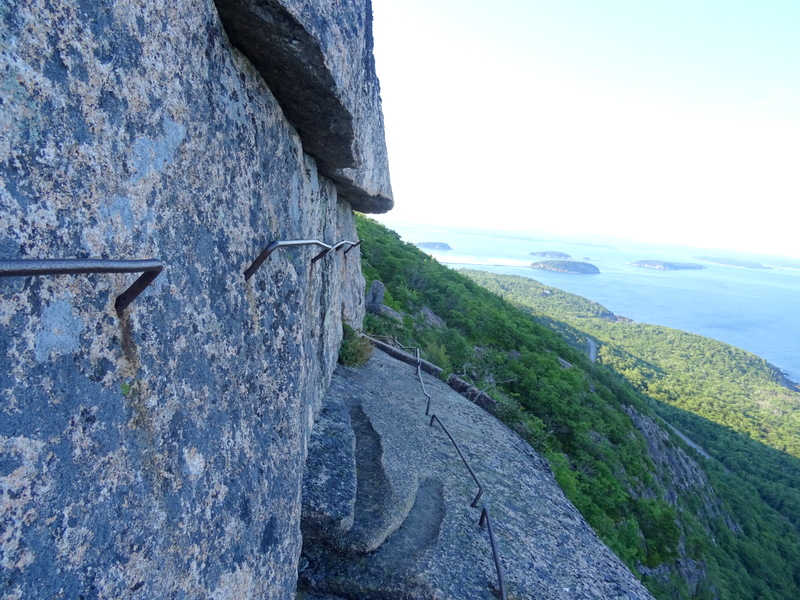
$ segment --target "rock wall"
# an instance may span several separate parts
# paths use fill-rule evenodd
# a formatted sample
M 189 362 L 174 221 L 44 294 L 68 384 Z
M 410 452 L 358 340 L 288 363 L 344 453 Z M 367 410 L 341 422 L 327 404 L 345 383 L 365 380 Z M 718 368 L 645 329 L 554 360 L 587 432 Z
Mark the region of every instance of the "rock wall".
M 369 0 L 350 1 L 344 14 L 311 2 L 176 0 L 6 0 L 0 10 L 0 260 L 58 258 L 161 259 L 165 269 L 123 313 L 115 312 L 114 300 L 137 276 L 129 273 L 0 278 L 0 570 L 0 596 L 11 598 L 293 598 L 301 540 L 299 532 L 301 477 L 310 428 L 335 365 L 343 319 L 359 326 L 364 310 L 358 247 L 310 263 L 319 248 L 279 248 L 247 282 L 242 273 L 269 242 L 282 239 L 356 240 L 351 203 L 363 211 L 384 211 L 392 206 L 377 84 L 372 65 Z M 270 68 L 256 60 L 264 39 L 276 47 L 304 50 Z M 301 85 L 290 94 L 280 91 L 284 79 L 326 81 L 327 97 L 314 99 L 319 87 Z M 254 13 L 264 18 L 243 38 L 231 23 Z M 291 118 L 318 101 L 315 124 Z M 341 122 L 350 124 L 331 138 L 323 127 Z

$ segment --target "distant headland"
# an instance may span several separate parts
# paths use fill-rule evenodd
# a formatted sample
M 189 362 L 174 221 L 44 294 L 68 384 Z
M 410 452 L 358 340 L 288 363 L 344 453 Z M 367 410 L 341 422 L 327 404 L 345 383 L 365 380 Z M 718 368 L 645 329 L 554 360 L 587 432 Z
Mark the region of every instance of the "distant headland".
M 533 268 L 558 272 L 574 274 L 599 274 L 600 270 L 596 266 L 589 263 L 571 260 L 550 260 L 535 262 L 530 265 Z
M 714 257 L 696 256 L 695 259 L 722 265 L 758 269 L 770 269 L 771 267 L 763 265 L 757 262 L 731 258 L 722 258 Z
M 450 245 L 446 243 L 440 242 L 419 242 L 414 244 L 420 248 L 426 249 L 437 250 L 450 250 L 452 249 Z
M 631 263 L 634 266 L 662 270 L 698 270 L 705 269 L 705 266 L 695 263 L 672 262 L 656 260 L 641 260 Z

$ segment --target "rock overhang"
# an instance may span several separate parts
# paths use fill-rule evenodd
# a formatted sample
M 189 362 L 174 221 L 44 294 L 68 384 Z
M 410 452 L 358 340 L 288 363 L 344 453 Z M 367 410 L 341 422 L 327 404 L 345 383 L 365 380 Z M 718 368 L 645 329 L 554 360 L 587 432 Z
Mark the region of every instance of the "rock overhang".
M 230 40 L 255 66 L 277 99 L 285 115 L 299 133 L 305 152 L 314 157 L 321 173 L 334 181 L 340 196 L 348 201 L 354 210 L 367 213 L 385 213 L 393 207 L 379 86 L 372 53 L 372 13 L 370 0 L 360 0 L 343 3 L 320 3 L 309 0 L 215 0 L 220 19 Z

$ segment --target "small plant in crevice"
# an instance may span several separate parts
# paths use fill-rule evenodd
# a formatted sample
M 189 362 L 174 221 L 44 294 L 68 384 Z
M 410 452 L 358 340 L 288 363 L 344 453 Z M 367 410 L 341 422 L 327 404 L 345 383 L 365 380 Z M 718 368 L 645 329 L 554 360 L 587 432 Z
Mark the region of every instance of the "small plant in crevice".
M 359 336 L 355 329 L 346 323 L 343 323 L 343 338 L 340 346 L 339 355 L 339 363 L 345 366 L 350 366 L 355 367 L 364 365 L 368 360 L 371 354 L 372 349 L 372 345 L 366 338 Z

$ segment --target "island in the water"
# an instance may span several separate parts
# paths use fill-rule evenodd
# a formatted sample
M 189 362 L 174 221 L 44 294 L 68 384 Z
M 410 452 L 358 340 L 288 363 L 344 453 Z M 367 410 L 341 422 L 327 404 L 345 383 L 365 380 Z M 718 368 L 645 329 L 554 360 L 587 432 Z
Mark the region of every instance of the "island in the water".
M 531 252 L 530 255 L 534 256 L 538 256 L 557 259 L 571 259 L 570 255 L 566 253 L 557 251 L 540 251 L 536 252 Z
M 440 242 L 419 242 L 414 245 L 420 248 L 426 249 L 437 250 L 450 250 L 452 249 L 450 245 L 446 243 Z
M 756 262 L 739 259 L 729 258 L 724 258 L 700 256 L 696 256 L 695 259 L 704 261 L 723 265 L 757 269 L 769 269 L 771 268 Z
M 589 263 L 571 260 L 550 260 L 535 262 L 530 265 L 532 268 L 574 274 L 599 274 L 600 270 L 596 266 Z
M 672 262 L 656 260 L 641 260 L 631 263 L 634 266 L 662 270 L 698 270 L 705 269 L 705 266 L 695 263 Z

